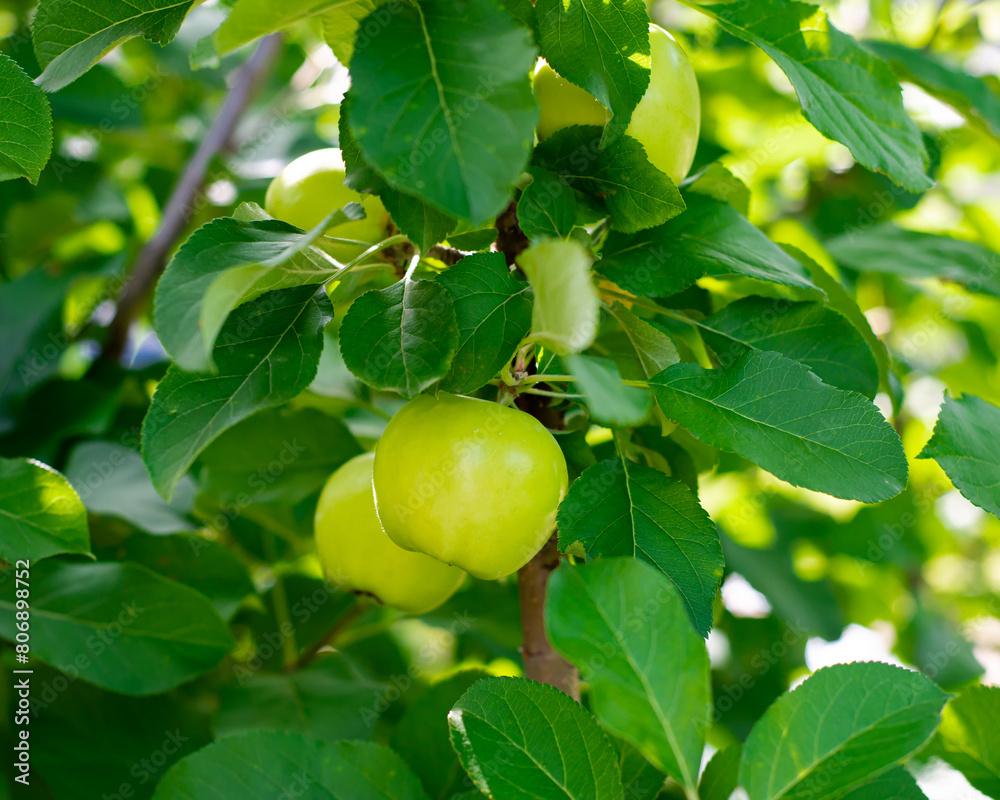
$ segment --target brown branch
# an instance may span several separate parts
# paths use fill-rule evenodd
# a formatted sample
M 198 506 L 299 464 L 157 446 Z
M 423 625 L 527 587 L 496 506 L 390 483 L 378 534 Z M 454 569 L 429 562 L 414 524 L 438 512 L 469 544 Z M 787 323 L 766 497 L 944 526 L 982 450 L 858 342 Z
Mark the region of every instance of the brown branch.
M 118 300 L 116 313 L 111 323 L 102 353 L 103 359 L 118 360 L 124 348 L 130 325 L 165 266 L 167 256 L 191 219 L 212 159 L 228 146 L 237 125 L 281 48 L 282 34 L 272 34 L 262 40 L 254 53 L 241 67 L 219 112 L 199 146 L 185 167 L 167 202 L 157 231 L 141 250 L 136 258 L 128 280 Z
M 575 699 L 580 700 L 579 677 L 577 670 L 556 652 L 548 639 L 544 624 L 544 608 L 548 581 L 552 571 L 559 567 L 560 560 L 557 544 L 557 538 L 554 533 L 542 549 L 518 574 L 518 585 L 523 637 L 521 650 L 524 663 L 525 677 L 554 686 Z
M 522 633 L 522 654 L 526 678 L 554 686 L 579 701 L 580 696 L 578 671 L 554 650 L 548 638 L 544 621 L 544 611 L 548 580 L 553 570 L 559 567 L 560 559 L 557 544 L 557 537 L 554 533 L 546 544 L 518 573 L 518 586 Z M 513 265 L 517 256 L 530 245 L 518 223 L 516 212 L 516 204 L 513 200 L 496 220 L 498 235 L 495 246 L 506 258 L 508 265 Z M 548 407 L 550 398 L 531 395 L 522 395 L 516 399 L 518 407 L 535 417 L 549 428 L 560 429 L 564 426 L 562 414 Z M 532 373 L 536 367 L 532 360 L 527 369 Z

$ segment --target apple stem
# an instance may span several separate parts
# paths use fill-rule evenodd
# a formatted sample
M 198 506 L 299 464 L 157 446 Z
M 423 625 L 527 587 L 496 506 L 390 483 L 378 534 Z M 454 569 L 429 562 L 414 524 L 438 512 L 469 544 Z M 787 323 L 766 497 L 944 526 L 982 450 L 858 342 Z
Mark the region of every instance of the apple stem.
M 524 673 L 527 678 L 554 686 L 576 700 L 580 700 L 579 675 L 576 669 L 556 652 L 549 641 L 544 624 L 544 609 L 548 581 L 552 571 L 559 567 L 560 559 L 557 544 L 557 535 L 553 535 L 543 547 L 518 573 L 518 584 L 523 638 L 521 650 L 524 663 Z

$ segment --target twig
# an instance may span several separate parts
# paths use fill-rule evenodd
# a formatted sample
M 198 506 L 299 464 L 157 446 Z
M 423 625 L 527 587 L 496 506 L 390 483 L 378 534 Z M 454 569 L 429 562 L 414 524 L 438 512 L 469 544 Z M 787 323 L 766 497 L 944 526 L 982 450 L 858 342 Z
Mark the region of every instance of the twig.
M 166 257 L 189 222 L 212 159 L 228 146 L 236 127 L 282 44 L 282 34 L 272 34 L 261 41 L 255 52 L 240 68 L 233 85 L 211 127 L 184 169 L 167 202 L 157 231 L 138 254 L 127 282 L 118 300 L 116 313 L 111 323 L 102 353 L 104 359 L 117 360 L 123 351 L 131 323 L 165 265 Z
M 285 672 L 294 672 L 303 668 L 313 662 L 323 649 L 333 642 L 368 610 L 371 605 L 367 602 L 359 599 L 356 603 L 337 619 L 318 640 L 300 654 L 298 658 L 283 668 Z
M 556 652 L 548 639 L 544 624 L 544 608 L 548 581 L 552 571 L 559 567 L 560 560 L 555 533 L 538 554 L 521 569 L 518 575 L 518 585 L 523 639 L 521 650 L 524 663 L 524 673 L 527 678 L 554 686 L 575 699 L 580 700 L 579 677 L 577 670 Z
M 547 543 L 518 573 L 519 604 L 521 612 L 522 644 L 521 650 L 526 678 L 554 686 L 575 699 L 580 700 L 578 671 L 554 650 L 545 630 L 544 609 L 548 581 L 551 574 L 559 565 L 560 561 L 556 537 L 554 533 Z M 496 249 L 505 255 L 508 265 L 512 265 L 517 257 L 530 244 L 517 222 L 516 203 L 512 202 L 496 221 L 498 233 Z M 549 408 L 550 398 L 522 392 L 515 401 L 519 408 L 535 417 L 548 427 L 558 429 L 565 427 L 562 413 Z M 528 373 L 537 373 L 537 365 L 532 358 L 529 363 L 523 365 Z

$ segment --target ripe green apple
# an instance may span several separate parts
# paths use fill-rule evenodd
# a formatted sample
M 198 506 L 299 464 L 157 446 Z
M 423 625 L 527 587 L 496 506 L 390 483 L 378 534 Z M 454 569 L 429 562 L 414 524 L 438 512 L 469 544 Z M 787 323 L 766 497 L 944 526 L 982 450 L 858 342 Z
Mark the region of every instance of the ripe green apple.
M 328 480 L 321 494 L 315 515 L 315 534 L 320 561 L 329 581 L 339 589 L 369 595 L 382 604 L 414 614 L 426 613 L 444 603 L 458 588 L 465 576 L 461 570 L 423 554 L 404 549 L 396 545 L 383 531 L 376 515 L 372 485 L 373 453 L 366 453 L 351 459 L 336 470 Z
M 422 395 L 408 402 L 389 422 L 376 448 L 373 484 L 378 514 L 384 530 L 397 544 L 457 566 L 482 579 L 496 579 L 515 572 L 537 553 L 554 529 L 557 508 L 568 487 L 566 460 L 551 433 L 536 419 L 516 409 L 483 400 L 442 393 L 436 397 Z
M 316 243 L 339 261 L 346 262 L 355 258 L 370 246 L 386 238 L 389 217 L 380 199 L 376 196 L 357 192 L 345 185 L 346 170 L 341 151 L 337 148 L 326 148 L 310 152 L 290 162 L 271 183 L 266 193 L 265 208 L 268 214 L 305 230 L 310 230 L 335 208 L 341 208 L 351 201 L 362 205 L 366 213 L 365 219 L 332 226 L 327 230 L 327 235 L 367 242 L 367 246 L 341 244 L 320 240 Z
M 650 24 L 650 81 L 647 90 L 634 111 L 626 132 L 642 144 L 651 163 L 678 184 L 687 174 L 694 159 L 700 128 L 700 97 L 696 78 L 687 56 L 671 34 L 654 24 Z M 546 64 L 542 64 L 535 73 L 534 88 L 540 105 L 539 140 L 543 140 L 556 131 L 572 125 L 605 125 L 610 115 L 603 105 L 588 92 L 561 77 Z

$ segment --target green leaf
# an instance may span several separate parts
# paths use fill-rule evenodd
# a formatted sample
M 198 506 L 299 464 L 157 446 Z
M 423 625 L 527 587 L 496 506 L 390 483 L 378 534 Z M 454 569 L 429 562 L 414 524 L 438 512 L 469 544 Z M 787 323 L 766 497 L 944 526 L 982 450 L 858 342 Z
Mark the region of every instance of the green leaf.
M 959 398 L 945 397 L 932 437 L 917 458 L 935 458 L 962 494 L 971 502 L 1000 518 L 1000 452 L 996 446 L 1000 436 L 1000 408 L 972 395 Z
M 740 768 L 740 784 L 747 790 L 750 800 L 831 800 L 859 786 L 918 750 L 935 731 L 947 696 L 922 674 L 887 664 L 867 662 L 838 665 L 819 670 L 795 690 L 781 696 L 755 724 L 745 743 Z
M 528 77 L 536 55 L 529 33 L 493 2 L 467 4 L 457 0 L 427 0 L 399 6 L 381 25 L 377 36 L 358 38 L 351 64 L 351 127 L 367 162 L 394 188 L 417 196 L 449 215 L 476 223 L 497 215 L 509 201 L 515 183 L 527 163 L 538 113 Z
M 157 787 L 153 800 L 194 800 L 205 797 L 206 786 L 219 797 L 239 797 L 243 800 L 274 800 L 282 792 L 296 797 L 339 800 L 428 800 L 417 778 L 399 756 L 384 746 L 369 742 L 343 741 L 328 742 L 282 731 L 253 731 L 226 737 L 183 759 L 170 769 Z
M 122 445 L 99 441 L 85 441 L 74 448 L 66 464 L 66 477 L 74 487 L 90 513 L 122 518 L 141 530 L 159 534 L 166 534 L 194 530 L 188 517 L 196 491 L 195 483 L 185 475 L 171 504 L 166 502 L 156 492 L 138 452 Z
M 164 535 L 151 535 L 133 534 L 115 549 L 118 560 L 135 563 L 146 567 L 162 576 L 186 585 L 208 598 L 221 618 L 229 620 L 234 614 L 243 599 L 254 593 L 254 587 L 243 564 L 233 549 L 219 541 L 192 534 Z
M 602 198 L 607 206 L 614 228 L 622 233 L 633 233 L 660 225 L 677 216 L 686 208 L 677 188 L 667 176 L 651 165 L 641 144 L 631 136 L 623 136 L 606 143 L 601 143 L 601 129 L 595 126 L 573 126 L 558 131 L 536 147 L 533 160 L 535 164 L 558 174 L 563 181 L 589 195 Z
M 523 191 L 517 205 L 517 215 L 518 223 L 525 235 L 533 241 L 549 238 L 566 238 L 574 227 L 577 213 L 577 205 L 574 190 L 556 174 L 540 167 L 530 167 L 528 171 L 533 179 Z
M 775 352 L 804 364 L 826 384 L 874 398 L 879 386 L 878 366 L 869 347 L 860 334 L 846 318 L 821 303 L 811 302 L 794 303 L 784 299 L 752 296 L 735 301 L 698 324 L 703 338 L 715 351 L 722 363 L 726 363 L 750 349 Z
M 711 197 L 720 202 L 729 204 L 741 214 L 746 217 L 749 213 L 751 196 L 749 187 L 719 162 L 713 162 L 683 182 L 685 192 L 693 192 Z
M 594 341 L 599 320 L 599 301 L 590 270 L 593 259 L 590 253 L 579 243 L 571 240 L 547 240 L 528 248 L 517 257 L 517 263 L 524 271 L 534 292 L 531 332 L 534 339 L 557 354 L 565 355 L 582 351 Z
M 925 754 L 938 756 L 963 774 L 973 787 L 991 797 L 1000 796 L 1000 734 L 996 722 L 1000 715 L 1000 688 L 993 686 L 975 686 L 967 689 L 950 701 L 943 711 L 941 725 Z
M 264 218 L 260 208 L 247 204 L 236 212 L 244 219 L 224 217 L 215 219 L 196 231 L 178 250 L 158 283 L 155 298 L 155 326 L 162 344 L 180 368 L 189 372 L 215 372 L 212 352 L 224 323 L 234 309 L 273 290 L 322 283 L 338 271 L 339 265 L 323 253 L 309 245 L 330 223 L 326 220 L 309 234 L 283 222 Z
M 972 122 L 980 124 L 995 136 L 1000 137 L 1000 97 L 995 89 L 985 80 L 943 63 L 934 55 L 924 50 L 913 49 L 896 43 L 886 41 L 866 40 L 864 46 L 889 63 L 900 79 L 916 84 L 932 95 L 955 108 Z
M 627 127 L 633 111 L 645 93 L 649 83 L 649 18 L 644 0 L 622 0 L 613 4 L 598 0 L 538 0 L 536 7 L 536 28 L 542 55 L 560 75 L 591 93 L 614 114 L 616 126 L 623 130 Z
M 84 4 L 73 0 L 41 0 L 32 25 L 32 35 L 37 61 L 45 69 L 36 82 L 44 91 L 55 92 L 75 80 L 112 49 L 125 40 L 140 35 L 163 46 L 171 41 L 193 4 L 193 0 L 136 0 L 126 3 L 109 0 L 92 0 Z
M 698 788 L 698 794 L 699 800 L 728 800 L 738 785 L 738 772 L 742 749 L 741 745 L 737 744 L 716 752 L 704 769 Z
M 220 372 L 216 376 L 192 375 L 172 365 L 158 385 L 142 427 L 142 456 L 158 493 L 169 501 L 178 483 L 198 455 L 224 431 L 254 413 L 289 400 L 308 386 L 315 374 L 323 343 L 323 328 L 331 318 L 331 306 L 325 294 L 309 286 L 275 291 L 237 309 L 222 328 L 214 354 Z
M 323 4 L 326 8 L 322 16 L 323 38 L 333 51 L 338 61 L 345 66 L 349 66 L 353 55 L 356 36 L 361 35 L 369 37 L 376 35 L 381 26 L 364 29 L 359 35 L 358 30 L 361 22 L 377 8 L 388 4 L 388 0 L 329 0 Z M 391 9 L 376 16 L 376 18 L 386 19 L 388 14 L 392 13 Z
M 394 224 L 424 253 L 445 239 L 458 223 L 455 219 L 429 206 L 418 198 L 385 187 L 378 193 Z
M 869 782 L 838 797 L 838 800 L 927 800 L 926 796 L 921 790 L 912 776 L 902 767 L 898 766 L 893 768 Z
M 220 706 L 215 719 L 216 735 L 228 736 L 252 729 L 280 730 L 329 741 L 343 738 L 366 739 L 372 737 L 374 720 L 379 716 L 372 708 L 375 699 L 383 694 L 387 687 L 361 672 L 340 653 L 326 656 L 305 668 L 286 674 L 246 674 L 224 688 L 220 694 Z
M 83 504 L 71 485 L 59 472 L 37 461 L 20 458 L 8 459 L 0 457 L 0 557 L 12 563 L 18 560 L 36 561 L 59 553 L 90 553 L 90 543 L 86 512 Z
M 565 360 L 566 367 L 576 380 L 575 385 L 582 394 L 593 419 L 602 424 L 621 427 L 640 425 L 648 416 L 652 406 L 652 398 L 648 390 L 642 387 L 627 386 L 623 383 L 617 366 L 610 360 L 582 355 L 570 355 Z
M 137 565 L 118 563 L 69 564 L 50 561 L 33 565 L 31 577 L 31 655 L 59 669 L 103 687 L 126 694 L 153 694 L 172 688 L 215 667 L 234 645 L 228 629 L 204 595 Z M 0 589 L 0 637 L 14 640 L 15 581 L 10 577 Z
M 448 715 L 452 743 L 464 768 L 481 792 L 499 800 L 620 800 L 623 792 L 615 754 L 609 741 L 594 719 L 576 702 L 554 687 L 518 678 L 489 678 L 477 682 L 462 697 Z
M 630 556 L 646 562 L 660 570 L 676 588 L 693 625 L 703 637 L 712 627 L 713 604 L 723 571 L 722 549 L 717 530 L 695 496 L 685 484 L 654 469 L 630 462 L 608 460 L 587 468 L 572 485 L 558 512 L 559 548 L 565 552 L 574 542 L 581 542 L 590 557 Z
M 819 264 L 804 253 L 791 245 L 781 244 L 782 249 L 806 268 L 813 282 L 826 296 L 827 305 L 845 317 L 861 335 L 867 344 L 878 365 L 880 387 L 885 388 L 889 387 L 890 359 L 885 343 L 874 333 L 869 322 L 860 308 L 854 296 L 847 291 L 841 283 L 830 274 Z
M 664 225 L 630 236 L 615 230 L 608 234 L 596 269 L 626 291 L 650 297 L 666 297 L 683 290 L 705 275 L 718 276 L 737 274 L 760 280 L 801 288 L 815 288 L 806 270 L 731 206 L 699 195 L 687 195 L 688 211 Z
M 581 677 L 589 682 L 593 711 L 605 728 L 635 745 L 652 764 L 679 782 L 691 797 L 695 792 L 705 736 L 712 712 L 708 654 L 705 645 L 691 626 L 686 607 L 670 582 L 652 568 L 635 559 L 617 558 L 557 570 L 551 578 L 545 612 L 546 626 L 554 647 L 581 670 Z M 641 624 L 635 624 L 641 613 Z
M 52 118 L 48 100 L 17 63 L 0 52 L 0 141 L 0 181 L 25 177 L 33 184 L 37 184 L 40 173 L 49 159 L 52 149 Z
M 907 461 L 898 435 L 868 398 L 825 385 L 803 365 L 771 352 L 749 352 L 724 368 L 709 371 L 693 363 L 676 364 L 652 379 L 650 384 L 665 413 L 703 442 L 747 458 L 786 482 L 837 497 L 875 503 L 900 493 L 907 481 Z
M 219 55 L 225 55 L 256 38 L 291 27 L 297 23 L 323 13 L 324 35 L 338 59 L 345 65 L 349 64 L 358 22 L 387 0 L 290 0 L 280 3 L 275 3 L 268 0 L 237 0 L 227 18 L 215 33 L 215 44 Z
M 619 767 L 622 777 L 624 796 L 630 800 L 655 800 L 663 787 L 666 780 L 666 776 L 648 762 L 634 746 L 623 741 L 619 743 Z
M 743 547 L 727 536 L 721 536 L 726 568 L 741 575 L 770 602 L 777 616 L 786 622 L 792 629 L 814 633 L 828 641 L 835 641 L 842 635 L 844 623 L 841 608 L 830 584 L 826 580 L 805 581 L 796 573 L 792 555 L 794 551 L 792 543 L 781 529 L 771 546 L 764 548 Z
M 447 374 L 459 341 L 455 310 L 448 290 L 441 283 L 406 278 L 385 289 L 369 291 L 354 301 L 341 326 L 340 345 L 345 364 L 353 374 L 370 386 L 379 389 L 390 389 L 412 398 Z
M 925 174 L 928 158 L 919 130 L 904 110 L 900 88 L 891 70 L 877 57 L 829 23 L 825 13 L 816 6 L 791 0 L 757 0 L 752 4 L 730 3 L 712 3 L 707 0 L 683 0 L 686 4 L 714 18 L 723 30 L 760 48 L 776 62 L 795 87 L 804 115 L 822 134 L 847 146 L 856 160 L 868 169 L 885 174 L 898 184 L 913 192 L 925 190 L 933 184 Z
M 349 459 L 361 453 L 362 449 L 343 422 L 312 408 L 292 409 L 266 409 L 242 421 L 219 436 L 199 457 L 203 467 L 200 478 L 202 488 L 220 500 L 245 505 L 250 501 L 257 503 L 279 503 L 294 505 L 320 489 L 335 470 Z
M 450 798 L 467 787 L 467 778 L 451 745 L 447 714 L 459 699 L 477 680 L 488 677 L 482 670 L 465 670 L 434 684 L 414 702 L 401 719 L 391 739 L 391 745 L 413 769 L 421 780 L 429 795 L 434 798 Z
M 826 242 L 825 247 L 839 264 L 864 273 L 870 272 L 891 274 L 913 279 L 935 278 L 960 284 L 970 291 L 1000 296 L 1000 278 L 997 273 L 998 254 L 978 244 L 935 234 L 903 229 L 891 223 L 847 233 Z
M 649 323 L 632 313 L 620 303 L 615 302 L 608 310 L 620 324 L 634 347 L 646 377 L 651 377 L 679 361 L 679 356 L 676 348 L 670 337 Z
M 439 275 L 435 281 L 447 289 L 453 303 L 458 329 L 458 344 L 448 373 L 442 382 L 442 389 L 466 395 L 487 384 L 512 357 L 518 345 L 530 330 L 532 314 L 531 290 L 529 285 L 514 278 L 501 253 L 477 253 L 464 258 Z

